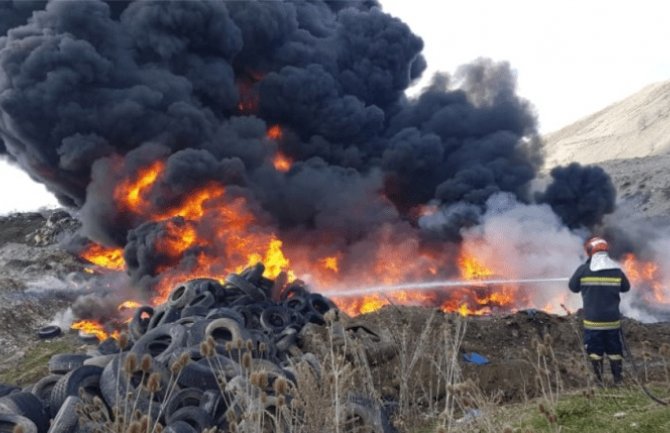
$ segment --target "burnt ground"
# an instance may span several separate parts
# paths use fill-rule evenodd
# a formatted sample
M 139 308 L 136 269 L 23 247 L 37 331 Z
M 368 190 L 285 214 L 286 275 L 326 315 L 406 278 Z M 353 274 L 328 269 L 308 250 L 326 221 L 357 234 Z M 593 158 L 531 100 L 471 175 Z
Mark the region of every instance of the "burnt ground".
M 477 381 L 485 394 L 505 400 L 518 400 L 539 394 L 537 374 L 550 373 L 552 381 L 558 371 L 562 388 L 571 389 L 584 387 L 590 378 L 581 346 L 578 316 L 558 316 L 532 310 L 492 316 L 465 318 L 427 308 L 392 306 L 355 318 L 342 317 L 340 322 L 349 334 L 364 342 L 372 378 L 385 397 L 397 399 L 402 382 L 439 394 L 441 371 L 437 370 L 435 360 L 448 352 L 448 346 L 453 343 L 454 330 L 465 324 L 465 334 L 457 355 L 464 377 Z M 39 340 L 35 330 L 51 322 L 57 314 L 64 311 L 81 292 L 72 289 L 83 275 L 84 263 L 64 250 L 60 243 L 78 229 L 76 221 L 61 211 L 48 211 L 43 213 L 18 214 L 0 218 L 0 366 L 0 380 L 26 384 L 40 377 L 50 354 L 67 351 L 85 351 L 88 347 L 72 333 L 53 340 Z M 666 380 L 668 358 L 661 355 L 664 345 L 670 345 L 670 322 L 646 324 L 627 319 L 624 323 L 625 335 L 642 375 L 652 379 Z M 325 329 L 318 327 L 302 333 L 302 350 L 318 353 L 323 342 L 327 341 Z M 474 351 L 490 360 L 486 365 L 476 365 L 465 361 L 463 356 Z M 535 368 L 542 360 L 538 355 L 537 341 L 544 343 L 543 355 L 548 361 L 548 371 Z M 411 370 L 407 370 L 408 360 L 417 359 Z M 627 362 L 624 369 L 630 373 L 631 365 Z

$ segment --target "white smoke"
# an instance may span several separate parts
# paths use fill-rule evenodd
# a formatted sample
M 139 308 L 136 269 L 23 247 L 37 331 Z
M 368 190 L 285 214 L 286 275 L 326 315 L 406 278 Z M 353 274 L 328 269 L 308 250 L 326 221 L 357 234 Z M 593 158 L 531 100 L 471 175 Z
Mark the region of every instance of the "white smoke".
M 548 205 L 528 204 L 519 203 L 511 193 L 499 193 L 489 198 L 486 204 L 486 210 L 479 225 L 462 231 L 464 252 L 477 258 L 485 265 L 493 268 L 500 277 L 521 279 L 544 278 L 569 278 L 583 259 L 582 240 L 578 235 L 570 231 Z M 560 304 L 565 304 L 569 309 L 578 308 L 581 300 L 578 295 L 572 294 L 565 283 L 554 283 L 532 286 L 527 290 L 535 308 L 547 310 L 557 313 L 563 312 Z
M 62 330 L 67 331 L 73 323 L 74 319 L 74 315 L 72 309 L 68 307 L 66 310 L 57 313 L 49 324 L 50 325 L 55 325 L 61 328 Z

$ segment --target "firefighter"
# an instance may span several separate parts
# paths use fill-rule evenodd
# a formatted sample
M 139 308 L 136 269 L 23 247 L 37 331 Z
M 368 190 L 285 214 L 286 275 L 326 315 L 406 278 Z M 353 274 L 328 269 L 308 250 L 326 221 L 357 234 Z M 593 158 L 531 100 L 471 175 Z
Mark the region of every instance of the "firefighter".
M 585 242 L 584 247 L 588 257 L 587 261 L 577 268 L 569 282 L 569 289 L 575 293 L 581 293 L 583 301 L 583 310 L 584 344 L 598 382 L 602 384 L 603 360 L 605 355 L 607 356 L 615 385 L 622 382 L 622 346 L 620 336 L 620 313 L 619 309 L 620 293 L 627 292 L 630 288 L 630 283 L 618 263 L 611 259 L 608 254 L 609 246 L 606 240 L 598 236 L 593 236 Z

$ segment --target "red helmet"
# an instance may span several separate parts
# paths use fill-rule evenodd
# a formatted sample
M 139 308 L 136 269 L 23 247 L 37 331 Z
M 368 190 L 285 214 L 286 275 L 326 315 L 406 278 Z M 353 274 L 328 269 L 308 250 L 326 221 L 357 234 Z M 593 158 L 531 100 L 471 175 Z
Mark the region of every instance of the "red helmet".
M 593 236 L 586 241 L 584 245 L 585 250 L 590 258 L 596 252 L 608 251 L 609 246 L 606 240 L 598 236 Z

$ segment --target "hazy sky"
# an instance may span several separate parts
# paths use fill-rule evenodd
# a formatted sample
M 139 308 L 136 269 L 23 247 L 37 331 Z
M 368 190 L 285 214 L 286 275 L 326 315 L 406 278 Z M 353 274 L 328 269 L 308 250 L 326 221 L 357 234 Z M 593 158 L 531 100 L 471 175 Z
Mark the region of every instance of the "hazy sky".
M 481 57 L 508 61 L 517 72 L 519 92 L 533 103 L 539 116 L 541 133 L 550 132 L 602 108 L 654 82 L 670 79 L 670 56 L 667 44 L 670 39 L 670 3 L 662 0 L 552 0 L 501 0 L 433 1 L 382 0 L 384 9 L 409 24 L 415 33 L 423 38 L 425 45 L 424 53 L 428 62 L 427 79 L 436 71 L 453 72 L 457 66 Z M 35 209 L 41 206 L 55 206 L 56 202 L 43 187 L 32 182 L 27 175 L 0 160 L 0 214 L 15 210 Z

